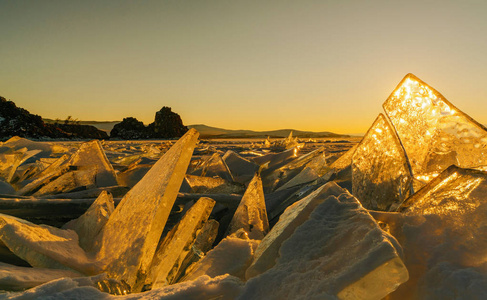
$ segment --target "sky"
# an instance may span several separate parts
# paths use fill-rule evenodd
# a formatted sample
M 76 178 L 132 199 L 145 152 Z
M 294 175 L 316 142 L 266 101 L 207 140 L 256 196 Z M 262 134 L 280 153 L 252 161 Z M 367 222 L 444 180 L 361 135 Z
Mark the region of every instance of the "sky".
M 35 114 L 48 118 L 110 121 L 132 116 L 147 124 L 153 121 L 155 112 L 167 105 L 181 116 L 185 125 L 202 124 L 229 129 L 269 130 L 286 128 L 343 133 L 364 133 L 382 110 L 381 106 L 406 73 L 413 73 L 445 96 L 449 101 L 481 123 L 487 122 L 487 1 L 346 1 L 272 1 L 211 1 L 122 1 L 10 1 L 0 0 L 0 95 Z

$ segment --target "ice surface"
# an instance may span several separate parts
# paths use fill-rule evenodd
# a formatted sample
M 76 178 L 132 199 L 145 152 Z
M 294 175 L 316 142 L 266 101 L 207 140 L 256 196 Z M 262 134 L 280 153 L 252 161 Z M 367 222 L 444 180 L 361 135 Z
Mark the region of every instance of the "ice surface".
M 162 232 L 183 180 L 198 138 L 198 132 L 191 128 L 185 135 L 166 152 L 144 177 L 126 194 L 109 219 L 97 239 L 99 250 L 97 257 L 106 263 L 106 270 L 110 277 L 120 280 L 125 280 L 131 287 L 135 284 L 138 274 L 146 274 L 154 256 Z
M 178 224 L 170 231 L 164 240 L 160 245 L 153 259 L 148 278 L 149 282 L 145 283 L 152 283 L 153 289 L 174 283 L 180 270 L 182 263 L 190 251 L 195 242 L 199 231 L 202 229 L 203 225 L 207 220 L 216 202 L 209 198 L 200 198 L 185 214 Z
M 2 299 L 7 299 L 12 300 L 16 299 L 20 300 L 49 299 L 120 299 L 107 293 L 111 292 L 115 294 L 122 295 L 127 293 L 126 285 L 113 279 L 107 278 L 106 274 L 101 274 L 99 275 L 90 277 L 68 278 L 63 278 L 52 281 L 22 292 L 4 294 Z
M 245 279 L 245 271 L 251 263 L 254 253 L 259 241 L 239 238 L 230 236 L 224 239 L 204 257 L 198 262 L 192 266 L 188 273 L 181 281 L 188 281 L 193 280 L 203 275 L 214 277 L 225 274 L 229 274 L 237 277 L 241 279 Z
M 234 181 L 232 175 L 230 171 L 222 159 L 222 158 L 218 153 L 214 153 L 210 158 L 203 162 L 199 168 L 191 173 L 193 175 L 211 177 L 218 177 L 230 181 Z
M 269 225 L 267 217 L 266 207 L 261 179 L 259 174 L 256 174 L 247 188 L 228 228 L 228 234 L 236 233 L 240 229 L 244 229 L 250 239 L 261 240 L 269 230 Z
M 258 171 L 259 167 L 258 165 L 242 157 L 233 151 L 229 150 L 223 155 L 223 160 L 228 167 L 235 181 L 240 183 L 247 184 L 253 178 L 254 174 Z
M 403 202 L 409 195 L 412 189 L 412 176 L 408 162 L 403 149 L 392 127 L 384 116 L 380 114 L 357 147 L 352 157 L 352 187 L 353 195 L 357 197 L 365 208 L 370 209 L 387 211 L 391 205 Z
M 378 225 L 370 215 L 360 204 L 356 198 L 344 193 L 338 197 L 330 196 L 322 203 L 316 207 L 307 220 L 295 230 L 287 240 L 283 242 L 279 250 L 280 257 L 273 268 L 249 280 L 240 299 L 319 299 L 336 297 L 340 299 L 381 299 L 391 292 L 408 279 L 408 273 L 391 241 L 392 237 L 380 229 Z
M 91 168 L 95 169 L 96 173 L 96 185 L 99 187 L 113 186 L 117 185 L 117 182 L 115 172 L 112 166 L 108 160 L 104 151 L 98 139 L 93 141 L 87 142 L 82 144 L 79 149 L 70 159 L 68 163 L 69 165 L 74 166 L 81 168 Z
M 425 183 L 452 164 L 467 168 L 479 167 L 487 165 L 487 132 L 483 126 L 461 111 L 453 105 L 434 89 L 413 75 L 407 74 L 383 105 L 384 109 L 394 126 L 409 158 L 415 178 Z
M 129 300 L 133 299 L 146 300 L 160 299 L 165 300 L 177 300 L 181 299 L 192 300 L 212 300 L 216 299 L 227 300 L 235 299 L 242 290 L 243 283 L 237 278 L 227 275 L 223 275 L 213 278 L 206 276 L 202 276 L 193 281 L 189 281 L 142 293 L 131 294 L 122 296 L 113 296 L 96 289 L 97 283 L 103 280 L 100 276 L 89 278 L 79 278 L 71 279 L 67 278 L 53 281 L 21 293 L 10 293 L 5 295 L 5 299 L 14 300 L 55 299 L 59 300 L 86 299 L 94 299 L 117 300 L 115 299 Z
M 186 175 L 185 179 L 191 188 L 192 193 L 211 194 L 211 193 L 220 194 L 242 194 L 244 191 L 244 186 L 239 184 L 233 183 L 221 178 L 217 177 L 206 177 L 191 175 Z
M 80 247 L 88 252 L 92 251 L 94 239 L 100 232 L 114 210 L 114 204 L 112 195 L 108 193 L 104 190 L 90 207 L 83 215 L 76 219 L 72 220 L 64 225 L 62 229 L 72 229 L 78 234 Z
M 279 256 L 279 250 L 283 242 L 289 238 L 299 226 L 306 221 L 313 210 L 328 197 L 332 195 L 337 196 L 343 193 L 349 193 L 341 188 L 333 181 L 322 186 L 308 196 L 288 207 L 279 219 L 279 221 L 262 241 L 256 251 L 254 260 L 246 272 L 246 278 L 248 279 L 264 272 L 274 266 Z
M 49 269 L 41 268 L 22 267 L 6 264 L 0 262 L 0 290 L 7 291 L 19 291 L 34 287 L 53 280 L 65 277 L 79 277 L 84 275 L 77 272 L 66 270 Z
M 75 270 L 88 275 L 99 273 L 100 269 L 98 264 L 92 261 L 86 254 L 83 249 L 79 247 L 77 234 L 71 230 L 64 230 L 45 225 L 36 225 L 29 222 L 6 215 L 0 214 L 0 238 L 7 247 L 15 254 L 26 261 L 34 267 Z

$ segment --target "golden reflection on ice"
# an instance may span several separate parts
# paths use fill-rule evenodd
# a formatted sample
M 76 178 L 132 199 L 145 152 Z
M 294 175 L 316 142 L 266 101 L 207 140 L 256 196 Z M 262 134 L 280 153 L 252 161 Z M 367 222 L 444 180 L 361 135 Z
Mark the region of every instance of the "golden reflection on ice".
M 408 74 L 383 104 L 384 109 L 399 137 L 408 157 L 415 179 L 424 182 L 428 182 L 437 174 L 453 164 L 466 168 L 473 168 L 487 164 L 487 133 L 483 126 L 459 110 L 434 89 L 413 75 Z
M 484 202 L 487 191 L 487 173 L 482 171 L 467 169 L 463 169 L 453 166 L 444 171 L 445 174 L 440 174 L 439 178 L 432 181 L 407 201 L 406 210 L 408 214 L 435 215 L 450 215 L 463 214 L 474 210 Z
M 359 145 L 352 158 L 352 189 L 353 193 L 361 202 L 363 206 L 369 209 L 380 210 L 388 210 L 393 203 L 401 203 L 409 194 L 412 179 L 404 152 L 394 131 L 387 120 L 384 115 L 380 114 Z

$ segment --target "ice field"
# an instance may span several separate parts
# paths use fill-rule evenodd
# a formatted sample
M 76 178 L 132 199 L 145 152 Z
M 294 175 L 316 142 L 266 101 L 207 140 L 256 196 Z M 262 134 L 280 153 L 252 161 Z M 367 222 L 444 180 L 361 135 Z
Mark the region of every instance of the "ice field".
M 298 139 L 290 135 L 287 139 L 202 140 L 193 128 L 177 141 L 89 141 L 85 142 L 35 141 L 14 137 L 0 145 L 0 299 L 359 299 L 485 299 L 487 295 L 487 129 L 461 111 L 435 90 L 412 74 L 408 74 L 383 104 L 384 113 L 379 115 L 363 138 Z

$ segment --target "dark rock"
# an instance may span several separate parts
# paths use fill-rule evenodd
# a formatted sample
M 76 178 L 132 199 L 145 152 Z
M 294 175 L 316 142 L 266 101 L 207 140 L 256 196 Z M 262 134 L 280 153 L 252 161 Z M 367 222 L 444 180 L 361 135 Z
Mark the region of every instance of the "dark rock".
M 13 136 L 25 137 L 26 138 L 42 138 L 46 137 L 53 138 L 66 138 L 70 136 L 66 133 L 59 128 L 51 124 L 46 124 L 40 116 L 31 114 L 25 109 L 17 107 L 14 102 L 6 100 L 5 98 L 0 96 L 0 140 L 6 140 Z
M 180 116 L 176 113 L 172 112 L 170 107 L 163 107 L 160 111 L 156 112 L 155 121 L 148 127 L 153 126 L 153 138 L 175 138 L 180 137 L 185 134 L 189 129 L 185 126 L 184 126 Z
M 111 138 L 129 139 L 174 138 L 178 138 L 184 135 L 189 129 L 185 126 L 184 126 L 180 116 L 176 113 L 172 112 L 170 107 L 164 107 L 156 113 L 154 122 L 146 126 L 135 118 L 132 117 L 124 118 L 122 122 L 115 125 L 110 133 Z
M 114 126 L 110 133 L 110 138 L 117 138 L 129 140 L 132 139 L 142 139 L 151 138 L 147 128 L 143 123 L 144 122 L 139 121 L 135 118 L 131 117 L 127 117 L 122 120 L 122 122 L 115 125 Z

